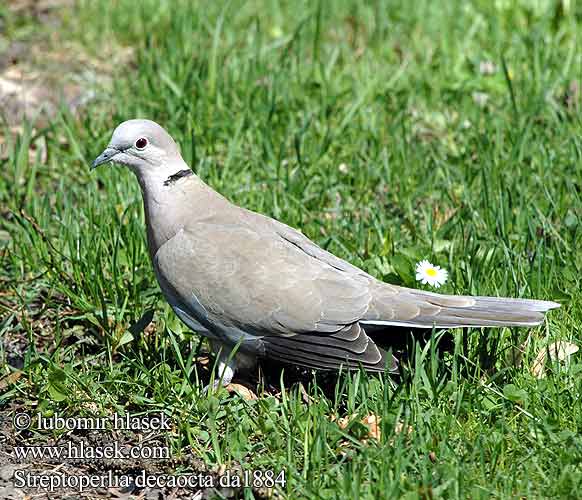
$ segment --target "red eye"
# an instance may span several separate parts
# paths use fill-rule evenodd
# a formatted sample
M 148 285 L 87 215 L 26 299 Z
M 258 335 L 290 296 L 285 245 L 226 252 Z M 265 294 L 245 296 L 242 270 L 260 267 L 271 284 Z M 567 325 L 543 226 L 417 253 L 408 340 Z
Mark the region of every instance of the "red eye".
M 140 150 L 142 150 L 147 146 L 148 142 L 148 140 L 147 139 L 142 137 L 142 138 L 137 139 L 135 143 L 135 147 Z

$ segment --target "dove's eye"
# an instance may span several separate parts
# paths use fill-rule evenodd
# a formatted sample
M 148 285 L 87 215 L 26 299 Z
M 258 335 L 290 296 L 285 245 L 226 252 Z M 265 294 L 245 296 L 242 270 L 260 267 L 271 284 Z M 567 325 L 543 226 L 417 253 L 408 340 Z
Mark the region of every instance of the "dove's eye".
M 139 150 L 143 150 L 148 145 L 148 141 L 146 138 L 142 137 L 142 138 L 137 139 L 135 143 L 135 147 Z

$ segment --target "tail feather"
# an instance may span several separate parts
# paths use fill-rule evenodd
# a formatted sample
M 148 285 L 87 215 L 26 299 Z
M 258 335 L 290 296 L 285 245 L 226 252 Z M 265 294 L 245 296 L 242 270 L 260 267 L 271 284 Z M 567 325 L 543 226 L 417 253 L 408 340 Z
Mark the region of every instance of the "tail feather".
M 517 326 L 533 326 L 541 324 L 546 312 L 560 306 L 557 302 L 538 300 L 491 297 L 442 295 L 418 290 L 401 288 L 397 294 L 391 293 L 385 296 L 380 295 L 373 305 L 370 315 L 362 320 L 362 324 L 381 325 L 408 326 L 418 328 L 490 327 Z M 406 304 L 406 307 L 399 308 L 399 304 Z

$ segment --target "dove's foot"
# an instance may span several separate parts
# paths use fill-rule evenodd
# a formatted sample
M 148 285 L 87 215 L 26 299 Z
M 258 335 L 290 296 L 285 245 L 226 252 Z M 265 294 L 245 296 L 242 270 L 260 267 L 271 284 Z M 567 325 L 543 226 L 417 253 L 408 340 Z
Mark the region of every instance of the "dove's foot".
M 223 359 L 222 356 L 219 356 L 217 370 L 217 380 L 213 383 L 217 384 L 220 383 L 224 386 L 230 384 L 233 378 L 236 368 L 236 363 L 235 359 Z
M 224 350 L 221 350 L 218 355 L 216 371 L 214 381 L 203 389 L 205 393 L 215 391 L 220 386 L 226 386 L 230 384 L 233 378 L 237 365 L 235 359 L 231 356 L 223 355 Z

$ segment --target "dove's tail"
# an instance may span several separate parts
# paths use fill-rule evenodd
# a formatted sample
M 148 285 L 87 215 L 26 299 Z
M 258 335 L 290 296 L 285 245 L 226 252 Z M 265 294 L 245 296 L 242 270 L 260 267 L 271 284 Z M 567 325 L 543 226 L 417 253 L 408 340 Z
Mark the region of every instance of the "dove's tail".
M 378 325 L 409 326 L 415 328 L 489 327 L 520 326 L 530 327 L 541 324 L 547 311 L 561 306 L 557 303 L 550 301 L 491 297 L 443 295 L 412 289 L 389 286 L 379 288 L 369 310 L 361 322 L 364 325 Z

